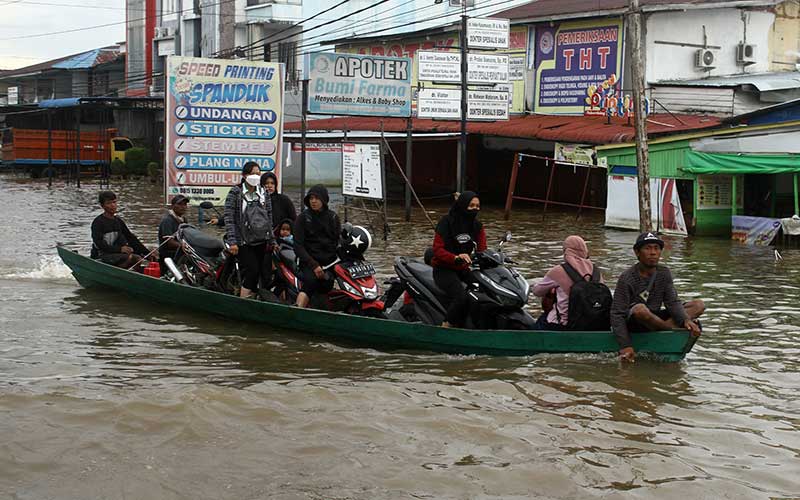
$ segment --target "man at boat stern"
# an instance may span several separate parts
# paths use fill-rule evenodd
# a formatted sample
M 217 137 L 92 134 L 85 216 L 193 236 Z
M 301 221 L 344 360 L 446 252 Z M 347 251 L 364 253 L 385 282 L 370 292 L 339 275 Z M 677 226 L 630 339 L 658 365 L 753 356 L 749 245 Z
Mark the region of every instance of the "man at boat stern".
M 651 232 L 639 234 L 633 247 L 638 262 L 620 275 L 614 294 L 610 315 L 611 326 L 620 347 L 620 357 L 626 361 L 634 361 L 635 352 L 631 342 L 630 332 L 664 331 L 684 328 L 690 331 L 692 335 L 699 336 L 701 332 L 697 319 L 706 309 L 702 300 L 693 300 L 683 303 L 679 301 L 670 270 L 665 266 L 659 266 L 664 243 L 658 236 Z
M 177 231 L 180 225 L 186 223 L 185 215 L 188 209 L 189 198 L 182 194 L 178 194 L 172 198 L 170 205 L 170 209 L 166 212 L 159 223 L 157 235 L 160 247 L 159 252 L 159 260 L 162 276 L 167 273 L 167 268 L 165 262 L 167 257 L 177 260 L 181 246 L 179 242 L 173 237 Z
M 98 259 L 107 264 L 128 269 L 142 262 L 145 256 L 155 260 L 151 253 L 129 229 L 123 220 L 117 214 L 117 196 L 112 191 L 101 191 L 98 200 L 103 212 L 95 218 L 91 226 L 92 246 L 91 255 L 92 259 Z

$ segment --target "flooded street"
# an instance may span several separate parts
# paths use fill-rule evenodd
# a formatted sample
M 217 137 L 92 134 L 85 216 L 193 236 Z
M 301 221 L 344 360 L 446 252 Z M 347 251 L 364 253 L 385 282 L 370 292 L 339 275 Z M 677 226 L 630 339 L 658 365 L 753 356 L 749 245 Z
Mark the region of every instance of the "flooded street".
M 88 253 L 90 223 L 98 212 L 97 186 L 88 181 L 82 189 L 0 175 L 3 236 L 0 240 L 0 477 L 0 498 L 29 499 L 143 498 L 166 499 L 441 499 L 536 498 L 783 499 L 800 497 L 800 250 L 785 250 L 778 262 L 771 248 L 746 247 L 724 239 L 668 238 L 663 262 L 671 268 L 680 297 L 705 299 L 704 335 L 682 363 L 663 364 L 643 359 L 625 367 L 610 355 L 547 355 L 517 358 L 382 351 L 332 343 L 310 335 L 266 328 L 129 299 L 118 293 L 82 289 L 55 255 L 57 241 Z M 561 243 L 568 234 L 582 234 L 610 286 L 633 261 L 634 233 L 603 229 L 600 214 L 589 214 L 576 222 L 574 212 L 553 212 L 543 221 L 541 208 L 517 204 L 511 221 L 503 221 L 501 209 L 482 211 L 491 247 L 507 229 L 515 235 L 507 250 L 525 276 L 534 280 L 561 260 Z M 152 246 L 162 211 L 162 185 L 128 181 L 111 183 L 120 198 L 121 215 L 147 246 Z M 368 257 L 384 277 L 391 274 L 394 255 L 420 255 L 433 236 L 419 209 L 412 224 L 403 223 L 400 208 L 390 212 L 393 231 L 386 243 L 376 234 Z M 447 208 L 435 206 L 434 221 Z

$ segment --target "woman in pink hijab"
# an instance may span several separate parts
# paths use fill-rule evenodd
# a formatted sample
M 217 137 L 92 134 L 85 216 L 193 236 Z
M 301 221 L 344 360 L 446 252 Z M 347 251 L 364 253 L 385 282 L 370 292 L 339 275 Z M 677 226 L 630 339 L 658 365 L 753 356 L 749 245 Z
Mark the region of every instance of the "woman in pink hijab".
M 535 285 L 533 292 L 538 297 L 545 299 L 555 292 L 555 303 L 549 311 L 545 311 L 539 318 L 537 322 L 537 328 L 541 330 L 565 330 L 568 323 L 568 316 L 569 296 L 573 283 L 561 264 L 549 270 L 542 281 Z M 592 276 L 594 272 L 594 266 L 589 257 L 588 248 L 585 241 L 580 236 L 572 235 L 566 238 L 563 245 L 565 263 L 572 267 L 581 276 Z M 542 300 L 544 305 L 547 300 Z

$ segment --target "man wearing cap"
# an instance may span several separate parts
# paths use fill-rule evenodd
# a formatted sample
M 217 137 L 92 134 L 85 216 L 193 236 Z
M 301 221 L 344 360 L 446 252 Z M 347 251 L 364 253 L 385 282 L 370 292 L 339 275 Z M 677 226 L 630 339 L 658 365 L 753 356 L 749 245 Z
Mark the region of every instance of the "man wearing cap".
M 638 236 L 633 248 L 639 262 L 620 275 L 615 291 L 610 315 L 611 325 L 619 344 L 622 360 L 634 361 L 635 354 L 631 341 L 630 332 L 638 332 L 672 330 L 684 328 L 696 336 L 700 336 L 700 328 L 695 320 L 703 313 L 705 307 L 702 300 L 694 300 L 684 303 L 679 302 L 670 270 L 666 267 L 658 265 L 664 245 L 663 241 L 651 231 Z
M 168 271 L 164 262 L 167 257 L 176 260 L 180 246 L 177 240 L 171 237 L 176 233 L 180 224 L 186 223 L 184 216 L 187 210 L 190 199 L 182 194 L 178 194 L 172 198 L 170 208 L 160 221 L 158 228 L 158 242 L 161 246 L 159 252 L 159 260 L 162 276 Z

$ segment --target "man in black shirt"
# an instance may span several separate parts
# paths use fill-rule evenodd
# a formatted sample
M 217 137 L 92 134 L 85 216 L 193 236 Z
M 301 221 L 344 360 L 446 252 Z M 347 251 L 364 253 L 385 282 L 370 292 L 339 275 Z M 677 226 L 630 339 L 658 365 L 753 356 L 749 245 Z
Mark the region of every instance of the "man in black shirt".
M 166 274 L 167 270 L 164 260 L 169 257 L 176 261 L 179 254 L 180 245 L 175 238 L 171 238 L 176 232 L 180 224 L 186 223 L 185 216 L 190 199 L 184 195 L 178 194 L 172 198 L 170 210 L 164 215 L 158 226 L 158 241 L 160 246 L 159 251 L 159 260 L 162 276 Z
M 610 315 L 611 325 L 620 347 L 620 353 L 623 360 L 633 361 L 635 356 L 629 332 L 659 331 L 685 328 L 696 336 L 700 336 L 700 328 L 695 320 L 704 312 L 705 306 L 702 300 L 694 300 L 684 303 L 679 302 L 670 271 L 666 266 L 658 266 L 664 242 L 652 232 L 640 234 L 633 248 L 639 262 L 620 275 L 615 291 Z
M 99 195 L 99 203 L 105 212 L 96 217 L 91 226 L 92 246 L 91 257 L 111 265 L 124 268 L 129 268 L 141 261 L 150 252 L 128 228 L 124 221 L 116 215 L 117 209 L 117 197 L 112 191 L 101 191 Z

